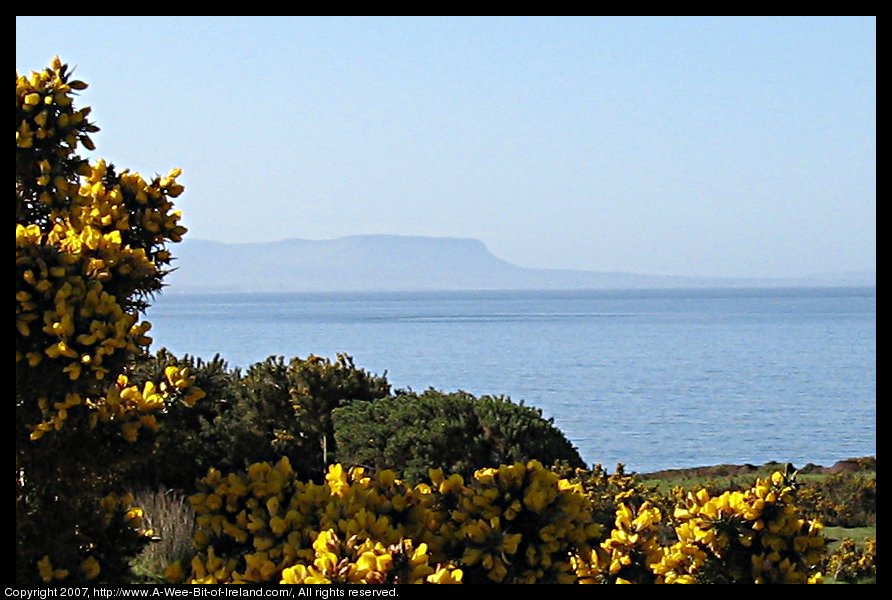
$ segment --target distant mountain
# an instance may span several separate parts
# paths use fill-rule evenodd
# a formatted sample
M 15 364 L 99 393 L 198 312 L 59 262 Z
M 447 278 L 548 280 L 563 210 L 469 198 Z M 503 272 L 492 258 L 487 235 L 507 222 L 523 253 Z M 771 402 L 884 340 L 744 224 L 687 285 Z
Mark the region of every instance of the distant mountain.
M 482 242 L 473 239 L 375 235 L 365 235 L 326 240 L 290 239 L 276 242 L 233 244 L 202 240 L 186 240 L 175 248 L 177 269 L 167 280 L 176 291 L 283 292 L 310 291 L 387 291 L 547 289 L 788 286 L 799 285 L 875 285 L 875 274 L 866 273 L 836 282 L 830 274 L 796 280 L 707 278 L 639 275 L 626 273 L 521 268 L 494 256 Z

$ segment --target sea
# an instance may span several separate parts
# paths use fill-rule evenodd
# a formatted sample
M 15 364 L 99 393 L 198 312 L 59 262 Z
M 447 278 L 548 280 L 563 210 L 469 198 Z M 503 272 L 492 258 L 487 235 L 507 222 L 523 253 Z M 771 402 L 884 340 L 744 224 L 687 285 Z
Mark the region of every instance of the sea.
M 218 354 L 232 366 L 246 367 L 271 355 L 293 356 L 350 354 L 358 367 L 386 376 L 395 389 L 465 391 L 478 395 L 505 395 L 541 409 L 568 437 L 588 464 L 602 464 L 611 471 L 621 462 L 628 471 L 645 473 L 663 469 L 732 463 L 790 462 L 798 468 L 808 463 L 827 465 L 851 457 L 876 455 L 876 288 L 814 288 L 647 290 L 405 292 L 383 293 L 162 293 L 146 314 L 152 323 L 153 349 L 164 347 L 175 353 L 208 359 Z

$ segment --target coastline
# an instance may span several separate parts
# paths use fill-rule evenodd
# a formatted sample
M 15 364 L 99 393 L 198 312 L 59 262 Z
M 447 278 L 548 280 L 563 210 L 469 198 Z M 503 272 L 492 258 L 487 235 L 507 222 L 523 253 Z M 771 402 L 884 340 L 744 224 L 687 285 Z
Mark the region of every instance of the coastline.
M 789 463 L 771 461 L 761 465 L 754 465 L 749 463 L 739 464 L 724 464 L 689 468 L 667 469 L 637 474 L 644 479 L 678 479 L 708 477 L 728 477 L 754 474 L 779 470 L 786 470 Z M 876 472 L 876 455 L 850 458 L 838 461 L 829 467 L 810 463 L 798 468 L 794 465 L 789 466 L 790 470 L 803 474 L 829 474 L 867 472 Z

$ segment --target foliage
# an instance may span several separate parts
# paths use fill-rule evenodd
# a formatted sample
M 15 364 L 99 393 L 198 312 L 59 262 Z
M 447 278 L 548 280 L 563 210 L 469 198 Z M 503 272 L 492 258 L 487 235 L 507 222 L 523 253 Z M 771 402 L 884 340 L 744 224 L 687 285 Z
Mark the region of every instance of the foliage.
M 282 581 L 288 583 L 445 581 L 519 583 L 803 583 L 820 581 L 817 569 L 825 545 L 819 524 L 800 519 L 794 506 L 795 482 L 778 472 L 746 489 L 726 492 L 714 497 L 701 488 L 681 494 L 673 511 L 668 515 L 633 492 L 617 505 L 612 525 L 606 529 L 593 520 L 597 509 L 581 484 L 563 478 L 537 461 L 480 469 L 467 482 L 461 475 L 432 470 L 428 480 L 410 487 L 388 469 L 372 473 L 360 467 L 346 470 L 339 463 L 330 467 L 323 483 L 300 481 L 284 457 L 277 464 L 257 463 L 240 472 L 224 474 L 212 469 L 200 483 L 201 492 L 190 499 L 198 515 L 194 544 L 198 551 L 189 563 L 175 563 L 167 570 L 171 580 L 204 583 Z M 664 537 L 665 524 L 670 525 L 671 537 Z
M 256 463 L 243 472 L 224 474 L 212 469 L 201 482 L 201 492 L 191 498 L 199 518 L 194 543 L 199 552 L 184 571 L 181 564 L 172 566 L 169 574 L 198 582 L 343 581 L 487 581 L 512 582 L 573 580 L 568 553 L 577 546 L 587 548 L 601 530 L 591 519 L 590 503 L 580 487 L 564 480 L 535 461 L 479 471 L 467 482 L 459 475 L 432 471 L 430 481 L 410 487 L 386 469 L 370 475 L 364 468 L 343 469 L 339 463 L 330 467 L 323 484 L 298 480 L 285 457 L 276 464 Z
M 188 565 L 173 565 L 169 572 L 172 581 L 184 577 L 193 582 L 273 582 L 281 580 L 337 580 L 363 578 L 367 580 L 397 576 L 394 567 L 405 563 L 398 560 L 389 563 L 374 561 L 376 575 L 364 569 L 340 572 L 347 563 L 357 563 L 367 553 L 380 554 L 383 548 L 402 548 L 396 554 L 407 551 L 404 541 L 423 528 L 421 504 L 429 500 L 401 483 L 392 472 L 384 471 L 371 476 L 360 468 L 348 473 L 338 465 L 331 466 L 323 483 L 298 480 L 287 458 L 282 457 L 274 466 L 266 462 L 252 464 L 244 471 L 222 474 L 213 468 L 200 483 L 200 492 L 190 499 L 197 513 L 198 529 L 193 541 L 198 552 Z M 427 554 L 420 544 L 414 544 L 410 560 L 422 561 L 420 554 Z M 453 570 L 447 565 L 435 567 L 433 572 Z M 363 546 L 365 540 L 372 540 L 372 544 Z M 290 568 L 303 565 L 304 570 Z
M 127 498 L 107 495 L 115 488 L 112 475 L 129 457 L 127 445 L 136 441 L 140 432 L 157 428 L 157 415 L 176 403 L 193 404 L 203 395 L 186 369 L 171 367 L 137 386 L 130 378 L 133 363 L 147 348 L 149 323 L 138 321 L 150 295 L 160 290 L 172 257 L 166 244 L 179 241 L 185 232 L 171 201 L 184 190 L 177 182 L 178 168 L 149 180 L 100 160 L 91 162 L 78 155 L 79 146 L 93 150 L 90 134 L 99 129 L 88 119 L 90 108 L 75 109 L 74 94 L 88 85 L 73 78 L 58 56 L 46 70 L 16 76 L 16 581 L 24 585 L 54 580 L 118 582 L 127 577 L 127 561 L 145 542 L 138 511 Z
M 819 520 L 828 527 L 868 527 L 876 525 L 876 457 L 861 457 L 839 462 L 848 468 L 835 473 L 826 474 L 823 468 L 809 464 L 798 471 L 797 505 L 805 517 L 814 520 Z M 689 487 L 696 485 L 708 490 L 710 494 L 715 495 L 744 485 L 747 479 L 757 475 L 767 476 L 780 467 L 780 463 L 767 463 L 748 475 L 736 473 L 716 476 L 717 467 L 708 468 L 710 475 L 695 477 L 688 474 L 681 478 L 655 478 L 646 475 L 645 482 L 656 485 L 661 489 L 668 489 L 674 485 Z M 729 470 L 736 468 L 729 465 Z
M 679 577 L 683 571 L 696 577 L 702 574 L 709 582 L 730 583 L 804 583 L 819 580 L 820 574 L 816 569 L 826 549 L 820 522 L 800 518 L 795 502 L 797 485 L 794 477 L 776 471 L 769 477 L 758 480 L 749 490 L 725 492 L 715 497 L 703 490 L 689 492 L 683 504 L 677 507 L 673 515 L 680 546 L 665 554 L 660 566 L 663 576 L 674 574 Z M 691 547 L 705 552 L 706 556 L 690 551 Z
M 232 369 L 217 355 L 210 362 L 187 356 L 180 360 L 162 348 L 155 355 L 139 361 L 132 370 L 131 379 L 138 383 L 152 380 L 171 366 L 188 370 L 196 386 L 206 393 L 205 400 L 192 407 L 174 404 L 163 410 L 164 419 L 177 426 L 160 428 L 153 437 L 139 440 L 140 458 L 127 463 L 117 477 L 133 488 L 165 487 L 193 492 L 196 481 L 212 467 L 224 470 L 237 470 L 255 462 L 274 461 L 287 455 L 301 476 L 320 479 L 324 473 L 323 446 L 327 447 L 329 464 L 336 450 L 330 418 L 331 408 L 355 401 L 367 402 L 389 393 L 389 385 L 384 377 L 376 376 L 354 366 L 352 358 L 342 354 L 334 360 L 313 356 L 292 359 L 287 363 L 279 356 L 251 365 L 244 375 L 238 368 Z M 323 444 L 322 439 L 326 434 L 330 440 Z
M 819 519 L 829 526 L 854 527 L 876 525 L 876 473 L 840 473 L 805 483 L 799 493 L 799 501 L 803 511 L 809 518 Z
M 851 538 L 845 538 L 841 542 L 837 550 L 830 555 L 826 562 L 827 575 L 834 578 L 838 582 L 854 583 L 862 581 L 875 583 L 876 577 L 876 538 L 869 538 L 861 545 Z
M 820 523 L 800 519 L 795 506 L 795 480 L 777 471 L 768 478 L 758 479 L 750 489 L 728 491 L 712 497 L 706 489 L 676 490 L 677 504 L 668 519 L 674 528 L 675 540 L 661 546 L 658 523 L 667 517 L 645 500 L 635 510 L 625 503 L 618 505 L 614 528 L 609 539 L 604 542 L 587 564 L 581 563 L 577 570 L 586 581 L 595 582 L 606 581 L 618 583 L 811 583 L 820 581 L 821 575 L 817 568 L 823 555 L 825 542 Z
M 433 568 L 429 563 L 430 559 L 426 543 L 420 543 L 416 548 L 411 540 L 403 540 L 399 543 L 386 547 L 369 539 L 359 542 L 355 535 L 345 542 L 339 539 L 334 530 L 327 530 L 320 533 L 313 542 L 314 558 L 311 565 L 298 564 L 283 570 L 281 583 L 292 584 L 319 584 L 342 583 L 364 584 L 435 583 L 441 584 L 462 583 L 463 571 L 450 566 Z
M 321 478 L 327 464 L 333 463 L 337 450 L 331 414 L 336 408 L 354 403 L 368 403 L 391 393 L 386 377 L 371 374 L 355 366 L 350 356 L 340 353 L 335 360 L 311 355 L 305 359 L 293 358 L 287 363 L 280 357 L 270 357 L 266 361 L 252 365 L 230 390 L 226 401 L 233 403 L 229 409 L 221 412 L 209 434 L 217 438 L 216 444 L 221 451 L 212 464 L 222 469 L 240 469 L 253 462 L 274 461 L 281 456 L 288 456 L 294 468 L 303 476 Z
M 602 528 L 594 522 L 591 502 L 580 485 L 561 478 L 537 460 L 478 470 L 466 486 L 459 475 L 445 476 L 438 470 L 431 471 L 431 486 L 435 500 L 427 529 L 435 537 L 427 540 L 431 546 L 442 548 L 445 555 L 458 563 L 465 572 L 465 581 L 473 583 L 571 583 L 575 581 L 571 557 L 576 552 L 588 552 L 602 533 Z
M 646 502 L 670 515 L 674 507 L 673 497 L 661 494 L 656 486 L 650 485 L 634 473 L 626 473 L 624 464 L 617 464 L 613 474 L 598 463 L 591 469 L 572 469 L 564 468 L 558 472 L 580 484 L 592 501 L 595 513 L 595 521 L 607 529 L 613 526 L 618 508 L 624 504 L 636 510 L 642 503 Z M 667 540 L 670 533 L 668 529 L 662 537 Z
M 543 418 L 540 410 L 511 402 L 508 398 L 485 396 L 478 398 L 465 392 L 449 393 L 429 390 L 421 394 L 407 393 L 365 404 L 352 404 L 334 412 L 333 420 L 340 462 L 382 469 L 398 469 L 408 482 L 418 482 L 426 477 L 429 469 L 440 469 L 468 477 L 480 468 L 536 459 L 548 464 L 562 460 L 574 467 L 584 466 L 578 452 L 550 420 Z
M 218 355 L 207 361 L 189 356 L 179 359 L 162 348 L 157 353 L 138 362 L 133 369 L 133 378 L 139 381 L 151 381 L 171 366 L 187 370 L 194 379 L 194 385 L 206 393 L 206 398 L 191 407 L 181 403 L 165 407 L 163 420 L 171 426 L 161 426 L 154 436 L 138 439 L 139 458 L 128 462 L 124 469 L 116 474 L 122 484 L 133 489 L 151 489 L 166 488 L 193 492 L 196 480 L 205 474 L 210 467 L 220 465 L 231 452 L 227 440 L 219 434 L 218 422 L 233 406 L 241 377 L 238 369 L 231 369 Z

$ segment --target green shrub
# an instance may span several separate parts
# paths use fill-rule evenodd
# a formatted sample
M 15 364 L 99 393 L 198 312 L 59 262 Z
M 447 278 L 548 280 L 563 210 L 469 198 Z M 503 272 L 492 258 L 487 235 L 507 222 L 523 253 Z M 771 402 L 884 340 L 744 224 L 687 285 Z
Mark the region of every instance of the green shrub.
M 391 393 L 386 377 L 372 374 L 355 366 L 350 356 L 339 354 L 335 360 L 310 355 L 306 359 L 294 358 L 286 364 L 282 357 L 271 357 L 250 367 L 245 375 L 232 384 L 225 401 L 232 404 L 216 418 L 206 436 L 214 439 L 212 446 L 219 450 L 219 455 L 207 463 L 222 469 L 240 469 L 251 463 L 277 460 L 282 456 L 287 456 L 296 472 L 303 477 L 321 478 L 327 464 L 332 463 L 337 450 L 331 417 L 333 410 L 351 403 L 366 403 Z
M 180 405 L 169 406 L 157 414 L 159 418 L 177 426 L 161 428 L 152 438 L 143 437 L 136 441 L 138 450 L 127 463 L 116 467 L 116 476 L 129 487 L 136 489 L 169 488 L 194 492 L 196 481 L 212 467 L 228 470 L 240 469 L 251 463 L 276 460 L 287 455 L 302 478 L 321 477 L 325 464 L 332 462 L 336 450 L 330 413 L 336 407 L 354 401 L 366 402 L 387 395 L 390 389 L 386 379 L 356 368 L 350 356 L 340 355 L 334 360 L 312 356 L 305 359 L 294 358 L 287 364 L 282 357 L 273 357 L 250 366 L 246 373 L 230 368 L 218 355 L 207 361 L 187 356 L 180 360 L 162 348 L 155 355 L 140 360 L 131 377 L 131 382 L 139 386 L 156 378 L 172 365 L 182 369 L 188 368 L 197 386 L 207 394 L 201 403 L 191 408 Z
M 418 482 L 425 478 L 431 468 L 468 476 L 480 468 L 535 459 L 547 464 L 563 461 L 574 467 L 582 467 L 583 463 L 577 451 L 550 419 L 545 419 L 540 410 L 511 402 L 509 398 L 486 396 L 479 398 L 465 392 L 447 393 L 429 390 L 421 394 L 407 393 L 369 403 L 355 403 L 336 410 L 333 414 L 339 461 L 345 464 L 362 465 L 379 469 L 396 469 L 409 482 Z

